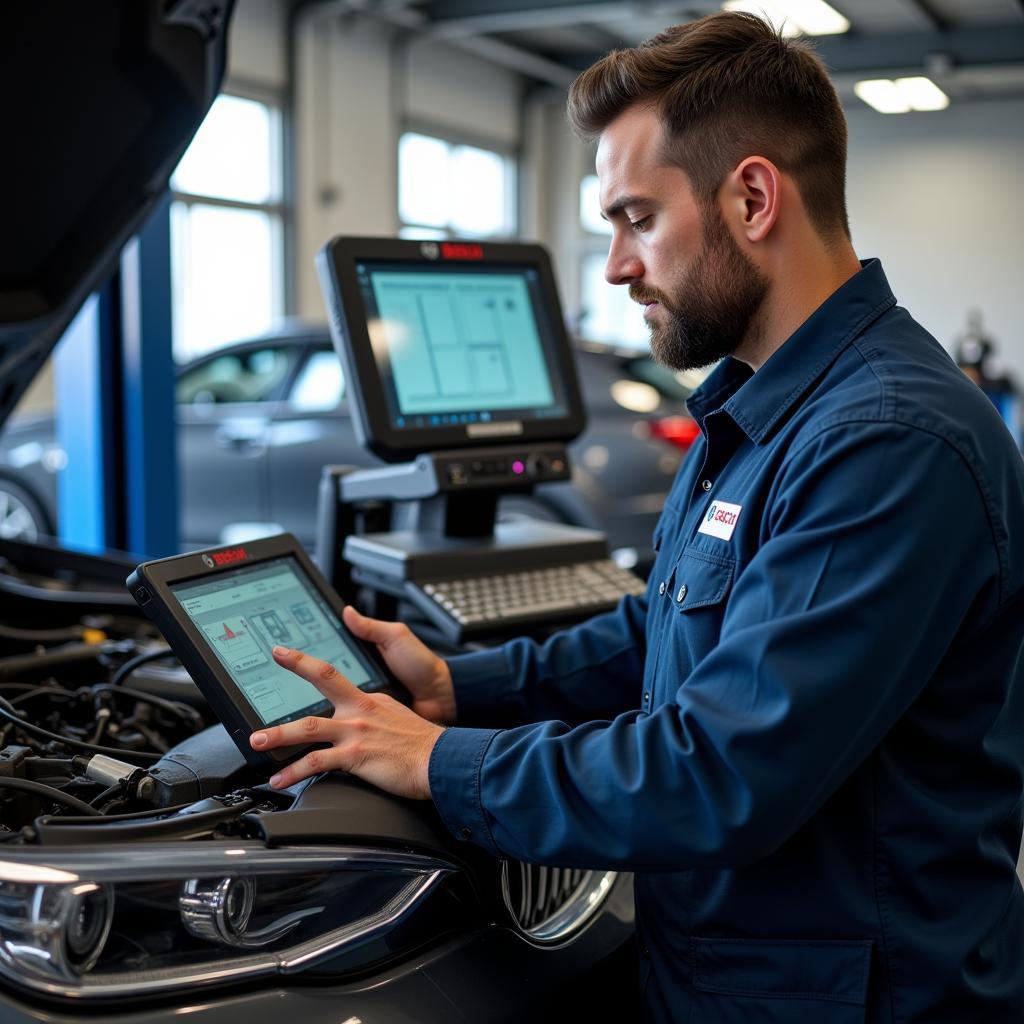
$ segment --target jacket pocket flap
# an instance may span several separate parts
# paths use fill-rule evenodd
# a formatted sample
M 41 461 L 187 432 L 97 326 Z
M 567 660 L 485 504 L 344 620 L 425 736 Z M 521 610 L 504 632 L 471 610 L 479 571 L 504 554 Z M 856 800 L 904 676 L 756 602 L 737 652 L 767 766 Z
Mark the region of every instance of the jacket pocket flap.
M 865 1005 L 872 945 L 871 941 L 826 941 L 701 939 L 693 938 L 694 987 L 704 991 L 763 997 L 811 999 Z
M 715 604 L 721 602 L 728 592 L 734 576 L 735 563 L 723 560 L 713 560 L 685 551 L 676 566 L 674 574 L 674 599 L 677 610 L 682 612 Z

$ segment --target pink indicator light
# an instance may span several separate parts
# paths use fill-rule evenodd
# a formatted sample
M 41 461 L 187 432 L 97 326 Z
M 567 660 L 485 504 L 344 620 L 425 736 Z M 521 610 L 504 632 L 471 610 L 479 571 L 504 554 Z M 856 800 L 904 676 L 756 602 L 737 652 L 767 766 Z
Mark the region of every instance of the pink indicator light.
M 525 467 L 523 462 L 519 460 L 515 460 L 512 464 L 512 469 L 514 474 L 519 475 L 523 474 L 525 471 Z

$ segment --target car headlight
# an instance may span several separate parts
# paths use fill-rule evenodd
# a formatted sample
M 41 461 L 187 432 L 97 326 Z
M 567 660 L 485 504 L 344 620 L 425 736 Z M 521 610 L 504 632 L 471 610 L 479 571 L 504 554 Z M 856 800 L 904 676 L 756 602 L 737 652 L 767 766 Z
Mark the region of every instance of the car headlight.
M 112 998 L 312 969 L 328 961 L 332 970 L 350 971 L 401 951 L 403 943 L 424 941 L 411 924 L 416 910 L 447 888 L 438 884 L 456 875 L 453 865 L 431 857 L 385 849 L 292 847 L 273 849 L 238 843 L 171 843 L 119 848 L 2 850 L 0 858 L 0 975 L 17 985 L 54 996 Z

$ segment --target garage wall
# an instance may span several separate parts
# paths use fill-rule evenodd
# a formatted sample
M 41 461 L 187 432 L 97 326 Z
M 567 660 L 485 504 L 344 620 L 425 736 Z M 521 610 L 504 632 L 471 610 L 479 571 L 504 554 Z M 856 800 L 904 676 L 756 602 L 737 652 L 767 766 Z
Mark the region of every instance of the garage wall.
M 520 76 L 456 49 L 438 44 L 413 43 L 401 28 L 356 15 L 340 16 L 314 9 L 299 27 L 297 52 L 296 195 L 295 219 L 296 239 L 296 311 L 305 318 L 325 318 L 313 261 L 316 250 L 335 233 L 394 235 L 397 231 L 397 139 L 405 127 L 451 131 L 456 138 L 517 148 L 519 141 Z
M 955 104 L 940 113 L 886 116 L 862 109 L 849 111 L 850 145 L 848 188 L 851 228 L 859 255 L 881 257 L 896 296 L 948 349 L 963 327 L 968 307 L 979 307 L 1006 363 L 1024 385 L 1024 292 L 1019 283 L 1024 253 L 1024 205 L 1019 202 L 1021 170 L 1024 160 L 1024 99 Z
M 257 84 L 272 89 L 283 90 L 287 84 L 285 33 L 285 3 L 281 0 L 237 0 L 229 31 L 228 62 L 226 84 L 229 91 L 232 84 Z

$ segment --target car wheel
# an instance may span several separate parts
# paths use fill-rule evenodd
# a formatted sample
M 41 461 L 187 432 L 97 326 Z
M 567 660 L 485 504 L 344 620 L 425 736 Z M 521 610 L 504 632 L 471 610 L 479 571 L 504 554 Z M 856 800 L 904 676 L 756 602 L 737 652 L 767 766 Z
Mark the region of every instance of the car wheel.
M 0 539 L 13 539 L 33 542 L 41 535 L 50 535 L 52 531 L 47 515 L 40 501 L 26 487 L 7 478 L 0 476 Z

